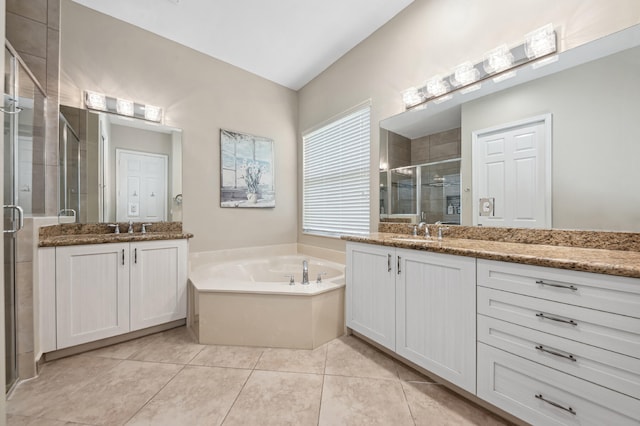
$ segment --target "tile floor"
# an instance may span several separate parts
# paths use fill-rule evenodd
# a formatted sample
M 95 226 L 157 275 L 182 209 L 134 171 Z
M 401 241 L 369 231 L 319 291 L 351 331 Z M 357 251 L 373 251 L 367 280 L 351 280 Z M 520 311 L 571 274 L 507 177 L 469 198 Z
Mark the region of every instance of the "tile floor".
M 200 345 L 195 343 L 185 328 L 181 327 L 135 340 L 45 364 L 38 378 L 20 384 L 7 403 L 8 425 L 50 426 L 67 425 L 328 425 L 503 425 L 507 423 L 399 363 L 356 337 L 346 335 L 315 350 L 298 350 Z

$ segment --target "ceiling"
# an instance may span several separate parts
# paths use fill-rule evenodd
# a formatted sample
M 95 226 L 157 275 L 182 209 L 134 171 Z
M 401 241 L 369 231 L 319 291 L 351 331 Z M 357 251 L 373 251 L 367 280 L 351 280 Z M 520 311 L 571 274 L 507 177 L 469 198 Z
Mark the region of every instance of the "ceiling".
M 294 90 L 298 90 L 414 1 L 412 0 L 135 0 L 72 0 L 78 3 L 166 38 L 243 69 Z

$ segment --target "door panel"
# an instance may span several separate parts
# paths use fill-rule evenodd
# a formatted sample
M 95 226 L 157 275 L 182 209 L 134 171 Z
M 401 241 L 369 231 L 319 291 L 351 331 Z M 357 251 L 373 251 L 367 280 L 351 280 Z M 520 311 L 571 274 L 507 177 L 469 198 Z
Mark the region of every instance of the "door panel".
M 550 159 L 550 115 L 497 128 L 474 132 L 473 161 L 474 178 L 473 193 L 474 224 L 489 226 L 523 227 L 530 228 L 551 228 Z M 493 210 L 487 215 L 480 215 L 479 203 L 489 198 L 493 203 Z

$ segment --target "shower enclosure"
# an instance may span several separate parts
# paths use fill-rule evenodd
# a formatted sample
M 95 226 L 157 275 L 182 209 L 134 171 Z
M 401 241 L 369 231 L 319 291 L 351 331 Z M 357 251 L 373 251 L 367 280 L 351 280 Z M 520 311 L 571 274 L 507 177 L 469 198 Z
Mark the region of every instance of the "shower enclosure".
M 457 158 L 435 162 L 391 169 L 380 173 L 380 217 L 382 221 L 398 222 L 397 221 L 414 223 L 422 221 L 429 223 L 441 222 L 451 224 L 459 224 L 461 211 L 460 202 L 460 170 L 461 160 Z
M 4 182 L 3 195 L 4 277 L 5 317 L 5 340 L 6 392 L 18 380 L 18 368 L 17 355 L 20 342 L 17 337 L 16 292 L 16 256 L 17 236 L 23 226 L 24 216 L 44 213 L 45 154 L 44 150 L 45 110 L 45 93 L 11 46 L 7 44 L 5 50 L 5 90 L 2 110 L 4 121 Z

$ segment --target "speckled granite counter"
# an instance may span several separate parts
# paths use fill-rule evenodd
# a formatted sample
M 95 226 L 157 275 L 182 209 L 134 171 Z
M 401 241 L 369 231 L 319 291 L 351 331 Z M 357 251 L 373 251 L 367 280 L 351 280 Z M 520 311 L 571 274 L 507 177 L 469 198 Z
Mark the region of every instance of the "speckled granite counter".
M 182 222 L 156 222 L 149 226 L 145 234 L 141 234 L 142 223 L 133 223 L 134 233 L 127 233 L 128 223 L 119 223 L 121 234 L 115 234 L 112 228 L 105 224 L 100 223 L 88 224 L 62 224 L 44 227 L 40 228 L 39 239 L 39 247 L 47 247 L 94 244 L 146 241 L 178 239 L 185 239 L 192 238 L 194 234 L 182 232 Z
M 420 239 L 425 237 L 412 237 L 406 234 L 383 232 L 362 236 L 344 236 L 344 240 L 358 242 L 457 255 L 493 260 L 596 273 L 640 278 L 640 251 L 635 250 L 607 249 L 562 245 L 553 240 L 547 244 L 504 241 L 504 234 L 499 241 L 491 240 L 490 229 L 485 227 L 482 231 L 488 239 L 454 238 L 445 236 L 444 241 L 413 241 L 405 239 Z M 607 233 L 591 232 L 592 236 L 588 238 L 585 235 L 585 241 L 592 241 L 603 234 L 612 239 L 611 234 L 628 234 L 626 233 Z M 473 227 L 455 227 L 456 236 L 465 236 L 464 229 Z M 500 230 L 496 233 L 505 233 L 509 230 Z M 544 231 L 551 235 L 556 231 L 552 231 Z

